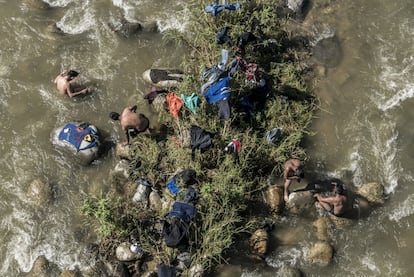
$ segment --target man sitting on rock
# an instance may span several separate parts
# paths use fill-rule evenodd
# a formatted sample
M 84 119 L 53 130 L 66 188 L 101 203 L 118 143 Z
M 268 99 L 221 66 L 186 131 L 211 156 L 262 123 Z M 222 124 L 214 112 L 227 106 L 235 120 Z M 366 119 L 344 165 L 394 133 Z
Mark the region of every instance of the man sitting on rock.
M 346 206 L 347 202 L 347 197 L 345 193 L 345 191 L 342 185 L 335 183 L 331 183 L 335 186 L 334 187 L 333 191 L 334 195 L 329 197 L 324 197 L 318 193 L 314 194 L 314 197 L 319 201 L 315 203 L 316 206 L 336 216 L 341 216 L 345 211 Z
M 110 112 L 110 118 L 115 121 L 120 120 L 121 127 L 124 132 L 126 137 L 126 142 L 122 145 L 128 145 L 130 142 L 130 137 L 134 137 L 141 133 L 145 131 L 149 128 L 149 119 L 145 115 L 136 112 L 137 106 L 135 105 L 131 107 L 126 107 L 120 116 L 117 112 Z

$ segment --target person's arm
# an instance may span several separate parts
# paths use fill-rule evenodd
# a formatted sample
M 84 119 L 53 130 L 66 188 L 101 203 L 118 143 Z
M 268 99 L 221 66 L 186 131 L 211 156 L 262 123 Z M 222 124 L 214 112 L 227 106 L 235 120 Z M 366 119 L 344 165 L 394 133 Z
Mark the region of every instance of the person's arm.
M 315 193 L 317 194 L 314 194 L 314 197 L 320 202 L 322 202 L 330 204 L 335 204 L 336 202 L 336 198 L 334 197 L 322 197 L 319 193 Z
M 80 91 L 76 92 L 72 92 L 69 84 L 66 89 L 66 94 L 67 92 L 68 96 L 72 98 L 73 97 L 81 94 L 85 94 L 89 91 L 88 90 L 87 88 L 83 89 Z

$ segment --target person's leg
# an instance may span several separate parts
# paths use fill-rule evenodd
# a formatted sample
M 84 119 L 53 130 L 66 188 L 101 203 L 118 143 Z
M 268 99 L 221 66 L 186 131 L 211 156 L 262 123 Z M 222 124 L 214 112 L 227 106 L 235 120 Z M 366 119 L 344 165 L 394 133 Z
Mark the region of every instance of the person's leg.
M 285 183 L 284 184 L 284 199 L 286 203 L 289 199 L 289 187 L 292 181 L 293 180 L 286 179 Z

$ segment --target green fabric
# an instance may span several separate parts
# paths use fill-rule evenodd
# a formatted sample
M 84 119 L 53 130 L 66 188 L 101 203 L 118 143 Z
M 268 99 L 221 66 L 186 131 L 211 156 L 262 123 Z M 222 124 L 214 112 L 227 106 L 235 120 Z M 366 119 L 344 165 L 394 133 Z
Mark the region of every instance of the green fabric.
M 187 108 L 192 112 L 195 114 L 197 113 L 197 109 L 200 101 L 198 96 L 194 93 L 193 92 L 190 96 L 186 96 L 188 95 L 181 94 L 181 98 L 184 102 Z

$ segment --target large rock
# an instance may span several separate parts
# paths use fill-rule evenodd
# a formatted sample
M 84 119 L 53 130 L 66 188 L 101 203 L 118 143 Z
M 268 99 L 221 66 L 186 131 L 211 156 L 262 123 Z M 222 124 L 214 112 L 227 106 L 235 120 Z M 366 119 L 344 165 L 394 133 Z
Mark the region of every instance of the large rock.
M 50 203 L 51 202 L 52 194 L 52 189 L 50 184 L 46 180 L 38 179 L 34 179 L 29 186 L 27 193 L 28 198 L 37 206 L 44 206 Z
M 138 254 L 131 251 L 130 248 L 130 244 L 123 242 L 116 248 L 116 257 L 118 260 L 123 262 L 132 261 L 139 259 L 142 257 L 142 254 Z
M 338 229 L 343 229 L 352 225 L 353 221 L 351 219 L 343 217 L 339 217 L 331 214 L 329 212 L 328 217 L 332 225 L 336 227 Z
M 281 207 L 283 206 L 283 188 L 281 188 L 276 185 L 271 185 L 267 190 L 265 194 L 265 201 L 270 207 L 272 211 L 278 213 L 281 211 Z
M 299 192 L 293 192 L 289 195 L 289 199 L 286 204 L 286 207 L 290 213 L 295 214 L 301 214 L 305 212 L 309 212 L 314 206 L 315 200 L 313 196 L 313 193 L 309 191 L 303 191 Z
M 333 250 L 332 246 L 328 243 L 323 241 L 319 241 L 309 248 L 309 249 L 306 256 L 308 262 L 322 266 L 328 266 L 331 261 L 333 257 Z
M 372 182 L 373 183 L 369 183 L 365 184 L 358 188 L 357 193 L 365 198 L 372 204 L 383 204 L 385 200 L 385 192 L 384 187 L 383 185 L 378 183 Z
M 263 229 L 259 229 L 254 232 L 250 238 L 249 242 L 255 253 L 259 255 L 260 257 L 264 257 L 267 251 L 268 247 L 269 235 L 267 231 Z

